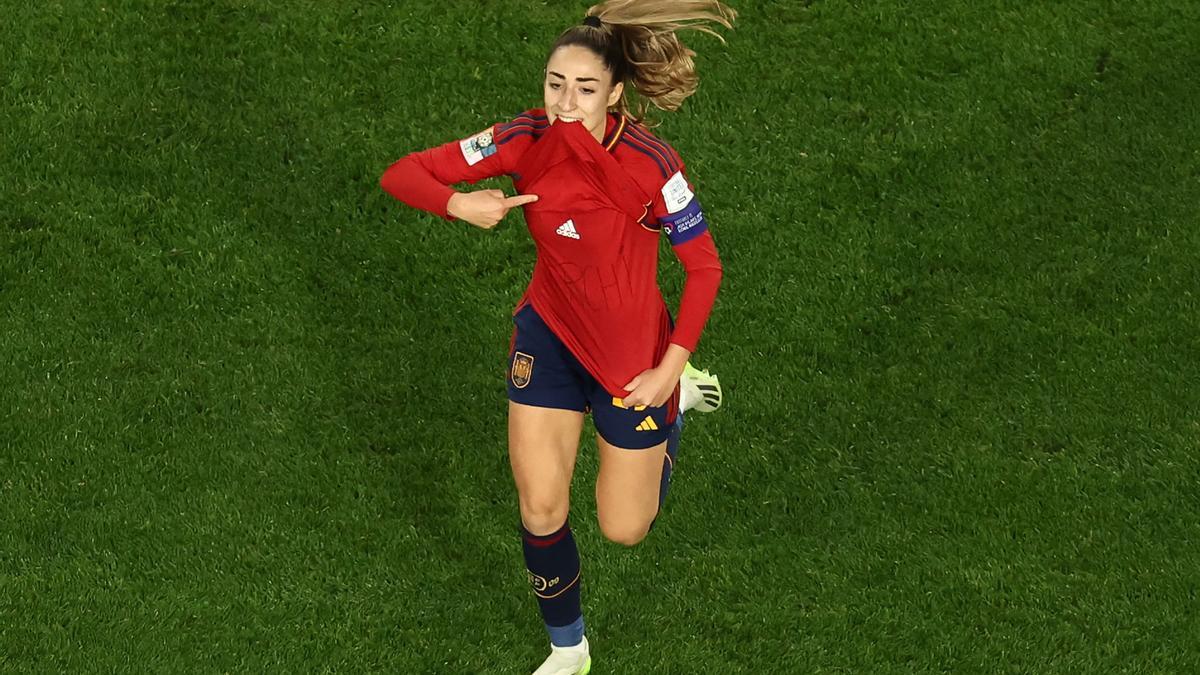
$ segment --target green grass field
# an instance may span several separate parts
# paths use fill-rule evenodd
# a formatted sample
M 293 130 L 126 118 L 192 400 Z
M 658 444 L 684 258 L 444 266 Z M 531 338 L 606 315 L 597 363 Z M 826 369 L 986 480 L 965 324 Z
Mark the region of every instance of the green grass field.
M 1016 1 L 730 1 L 742 13 L 727 46 L 698 35 L 701 91 L 658 129 L 687 160 L 722 254 L 727 276 L 695 362 L 722 375 L 727 407 L 688 426 L 667 510 L 646 543 L 629 550 L 604 542 L 593 519 L 594 442 L 582 449 L 573 510 L 596 673 L 1200 673 L 1200 2 Z M 534 249 L 517 214 L 491 233 L 408 210 L 377 188 L 382 169 L 407 152 L 468 135 L 540 102 L 540 72 L 548 45 L 587 5 L 527 0 L 369 3 L 68 1 L 6 4 L 0 69 L 0 672 L 300 673 L 304 672 L 529 673 L 546 653 L 546 639 L 524 576 L 505 442 L 504 363 L 514 304 L 531 271 Z M 664 246 L 662 282 L 673 306 L 683 274 Z

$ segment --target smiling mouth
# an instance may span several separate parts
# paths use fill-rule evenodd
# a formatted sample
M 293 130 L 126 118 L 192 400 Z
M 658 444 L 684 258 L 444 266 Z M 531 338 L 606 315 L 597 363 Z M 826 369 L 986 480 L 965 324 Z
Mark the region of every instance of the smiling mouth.
M 573 122 L 582 122 L 581 118 L 569 117 L 570 116 L 556 115 L 556 121 Z

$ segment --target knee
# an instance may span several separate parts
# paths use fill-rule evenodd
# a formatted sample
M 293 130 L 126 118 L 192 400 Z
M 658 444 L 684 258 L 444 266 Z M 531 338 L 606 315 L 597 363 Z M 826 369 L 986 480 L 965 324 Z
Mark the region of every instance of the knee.
M 602 534 L 611 542 L 630 547 L 637 545 L 648 535 L 650 523 L 628 522 L 622 522 L 601 518 L 599 522 Z
M 519 500 L 522 521 L 527 529 L 532 533 L 538 535 L 549 534 L 560 528 L 567 519 L 569 508 L 568 499 L 547 494 L 521 495 Z

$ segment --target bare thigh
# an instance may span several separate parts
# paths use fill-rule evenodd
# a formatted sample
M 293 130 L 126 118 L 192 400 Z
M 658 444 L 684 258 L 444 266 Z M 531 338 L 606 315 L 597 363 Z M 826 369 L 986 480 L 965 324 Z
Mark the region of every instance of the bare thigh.
M 573 411 L 523 405 L 510 401 L 508 421 L 509 455 L 518 494 L 521 517 L 526 529 L 536 535 L 550 534 L 565 522 L 569 509 L 570 484 L 574 469 L 583 422 L 583 413 Z
M 596 488 L 597 514 L 601 530 L 606 537 L 614 542 L 632 546 L 644 538 L 657 514 L 659 505 L 659 492 L 666 452 L 666 441 L 647 449 L 632 450 L 619 448 L 610 444 L 598 435 L 597 440 L 600 457 L 600 465 Z

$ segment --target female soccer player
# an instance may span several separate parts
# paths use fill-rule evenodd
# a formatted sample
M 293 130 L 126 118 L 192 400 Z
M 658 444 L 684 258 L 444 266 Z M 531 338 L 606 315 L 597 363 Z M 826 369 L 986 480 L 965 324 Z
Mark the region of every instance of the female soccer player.
M 719 381 L 687 364 L 712 307 L 722 273 L 715 245 L 679 155 L 639 123 L 648 103 L 673 111 L 698 87 L 692 56 L 675 35 L 682 28 L 714 33 L 714 24 L 730 27 L 736 12 L 712 0 L 609 0 L 590 8 L 583 23 L 563 32 L 551 48 L 544 74 L 544 109 L 533 109 L 463 140 L 408 155 L 388 168 L 380 182 L 385 190 L 408 205 L 484 228 L 495 227 L 512 208 L 522 207 L 538 253 L 531 281 L 514 314 L 515 328 L 508 366 L 509 454 L 518 494 L 527 571 L 551 640 L 551 653 L 534 675 L 588 673 L 591 663 L 580 603 L 580 561 L 568 521 L 570 485 L 585 413 L 593 414 L 600 457 L 596 494 L 599 525 L 606 538 L 629 546 L 640 542 L 651 528 L 667 492 L 685 410 L 711 411 L 720 404 Z M 656 283 L 658 241 L 664 232 L 688 275 L 676 319 L 673 323 Z M 510 198 L 497 190 L 458 192 L 450 185 L 508 174 L 521 194 Z M 643 98 L 635 116 L 624 98 L 629 86 Z

